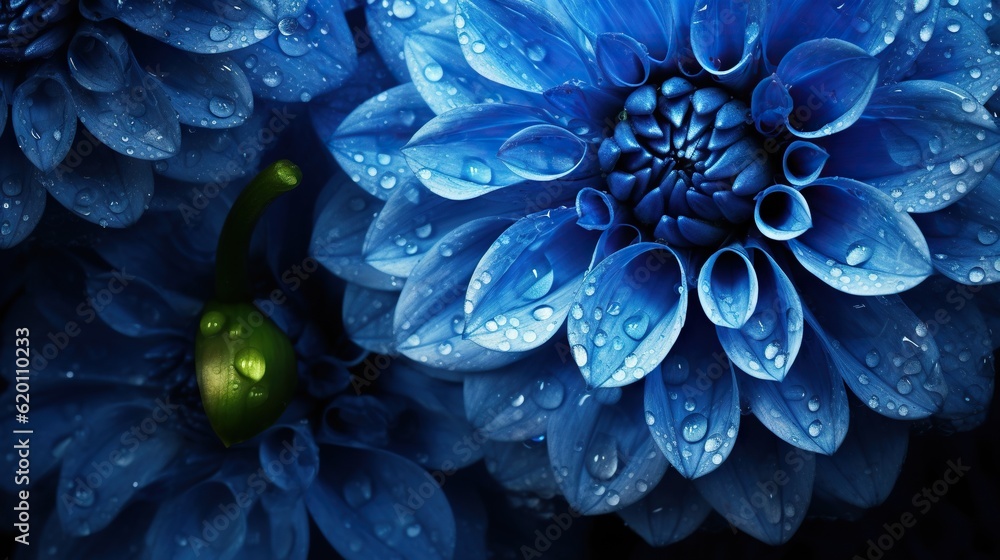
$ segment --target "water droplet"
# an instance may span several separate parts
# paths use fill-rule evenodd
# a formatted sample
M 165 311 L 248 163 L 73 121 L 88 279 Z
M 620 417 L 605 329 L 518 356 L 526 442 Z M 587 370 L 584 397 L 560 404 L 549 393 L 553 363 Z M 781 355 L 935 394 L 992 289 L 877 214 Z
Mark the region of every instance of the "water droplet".
M 898 392 L 902 395 L 906 395 L 912 392 L 913 387 L 911 382 L 908 378 L 904 377 L 897 382 L 896 388 Z
M 230 27 L 223 22 L 212 27 L 209 32 L 209 37 L 214 41 L 220 42 L 229 38 L 232 31 Z
M 3 194 L 9 197 L 15 197 L 21 194 L 22 190 L 22 184 L 19 176 L 15 175 L 12 175 L 3 180 L 1 187 Z
M 985 270 L 980 267 L 973 267 L 968 274 L 968 278 L 971 282 L 976 283 L 981 282 L 985 277 Z
M 809 411 L 813 412 L 817 412 L 820 408 L 821 404 L 818 396 L 813 396 L 807 403 L 807 407 Z
M 694 443 L 699 441 L 704 438 L 707 432 L 707 418 L 703 415 L 699 413 L 694 413 L 687 416 L 682 423 L 682 438 L 689 443 Z
M 526 50 L 528 58 L 534 62 L 539 62 L 543 60 L 546 56 L 547 52 L 543 45 L 539 43 L 530 43 L 526 46 Z
M 796 385 L 786 388 L 783 392 L 783 396 L 786 401 L 798 401 L 804 399 L 806 394 L 804 389 L 801 385 Z
M 209 109 L 212 114 L 220 118 L 226 118 L 232 116 L 235 111 L 235 105 L 231 100 L 216 96 L 209 101 Z
M 922 370 L 922 367 L 919 360 L 915 358 L 911 358 L 904 363 L 902 369 L 904 374 L 909 375 L 914 375 L 918 373 Z
M 974 99 L 970 98 L 964 98 L 961 103 L 962 110 L 968 113 L 972 113 L 976 111 L 978 104 Z
M 535 320 L 542 321 L 549 319 L 553 314 L 553 308 L 547 305 L 543 305 L 535 308 L 532 312 L 532 316 Z
M 273 70 L 268 72 L 263 75 L 262 80 L 267 87 L 276 87 L 280 85 L 283 81 L 284 76 L 282 72 L 278 70 Z
M 608 505 L 613 507 L 618 505 L 620 502 L 620 496 L 615 493 L 610 493 L 605 500 Z
M 876 395 L 872 395 L 868 401 L 868 406 L 873 409 L 878 408 L 879 404 L 879 400 L 877 396 Z
M 472 51 L 477 54 L 481 54 L 485 52 L 487 46 L 481 41 L 475 41 L 471 47 Z
M 278 23 L 278 30 L 281 35 L 288 36 L 292 35 L 298 28 L 298 23 L 295 19 L 290 17 L 282 18 Z
M 13 229 L 9 221 L 4 220 L 0 226 L 0 235 L 9 235 Z
M 95 501 L 95 492 L 86 485 L 82 485 L 77 487 L 74 493 L 74 504 L 83 508 L 87 508 L 93 505 Z
M 461 173 L 461 178 L 467 181 L 483 185 L 489 184 L 492 179 L 492 170 L 486 162 L 478 158 L 471 157 L 465 159 Z
M 851 266 L 858 266 L 870 260 L 872 256 L 871 248 L 859 242 L 854 242 L 848 249 L 846 254 L 845 263 Z
M 623 324 L 623 329 L 626 335 L 634 340 L 641 341 L 648 331 L 649 325 L 649 317 L 643 312 L 641 312 L 628 318 Z
M 819 420 L 815 420 L 810 423 L 807 429 L 808 433 L 811 437 L 818 437 L 822 430 L 823 426 L 822 422 Z
M 408 537 L 414 538 L 418 536 L 421 532 L 422 528 L 420 524 L 412 524 L 406 528 L 406 533 Z
M 262 353 L 255 348 L 250 347 L 246 347 L 237 352 L 234 359 L 234 365 L 239 373 L 245 377 L 254 381 L 259 381 L 265 375 L 266 367 L 265 359 Z
M 876 349 L 872 349 L 866 354 L 865 361 L 866 365 L 870 368 L 873 368 L 878 366 L 880 362 L 880 356 Z
M 560 406 L 565 396 L 565 387 L 560 381 L 554 378 L 546 380 L 541 380 L 537 382 L 532 398 L 539 407 L 548 410 L 554 410 Z
M 713 434 L 707 438 L 704 444 L 704 448 L 705 452 L 710 453 L 717 451 L 721 446 L 723 442 L 722 436 L 719 434 Z
M 614 476 L 618 469 L 619 463 L 619 458 L 615 439 L 610 435 L 603 433 L 598 433 L 593 438 L 588 448 L 584 459 L 586 467 L 591 476 L 598 480 L 609 480 Z
M 952 160 L 949 164 L 950 172 L 954 175 L 959 175 L 967 171 L 969 167 L 967 160 L 960 155 Z
M 200 331 L 203 336 L 211 336 L 220 332 L 225 325 L 226 321 L 225 315 L 217 311 L 207 311 L 202 317 L 200 323 Z
M 908 407 L 905 405 L 900 405 L 897 411 L 900 416 L 904 416 L 904 417 L 908 415 Z
M 776 317 L 774 313 L 769 311 L 762 311 L 754 314 L 741 328 L 741 332 L 752 339 L 759 341 L 763 341 L 773 333 L 776 325 Z
M 392 9 L 393 15 L 399 19 L 407 19 L 413 16 L 416 12 L 417 8 L 410 0 L 395 0 L 392 5 Z
M 424 77 L 430 82 L 439 82 L 443 77 L 443 69 L 439 63 L 431 62 L 424 67 L 423 72 Z
M 575 361 L 578 366 L 582 367 L 586 365 L 588 361 L 588 354 L 586 349 L 581 345 L 577 344 L 572 346 L 571 351 Z
M 438 345 L 437 349 L 438 353 L 444 356 L 450 355 L 453 350 L 453 348 L 451 344 L 447 342 L 443 342 Z

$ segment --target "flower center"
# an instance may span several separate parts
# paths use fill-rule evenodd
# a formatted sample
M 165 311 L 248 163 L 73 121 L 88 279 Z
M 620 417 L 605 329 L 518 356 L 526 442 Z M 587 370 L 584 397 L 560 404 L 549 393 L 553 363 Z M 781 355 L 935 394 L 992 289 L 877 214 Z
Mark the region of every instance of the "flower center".
M 735 233 L 739 233 L 753 217 L 753 197 L 772 182 L 773 175 L 767 154 L 753 125 L 747 105 L 719 87 L 697 87 L 686 79 L 675 77 L 667 80 L 658 88 L 647 84 L 636 89 L 628 97 L 613 134 L 602 142 L 599 153 L 601 167 L 607 178 L 608 191 L 624 206 L 629 207 L 637 224 L 675 247 L 717 246 Z
M 48 55 L 65 42 L 75 24 L 73 15 L 77 12 L 77 2 L 61 0 L 11 0 L 0 3 L 0 63 L 18 63 L 24 60 Z

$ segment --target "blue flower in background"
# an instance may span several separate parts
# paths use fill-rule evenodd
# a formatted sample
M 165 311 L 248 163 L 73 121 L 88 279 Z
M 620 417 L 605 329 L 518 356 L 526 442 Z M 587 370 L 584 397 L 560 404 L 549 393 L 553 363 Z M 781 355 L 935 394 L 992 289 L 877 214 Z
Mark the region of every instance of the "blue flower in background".
M 473 483 L 453 472 L 482 458 L 482 450 L 452 451 L 450 441 L 471 438 L 472 427 L 462 414 L 462 387 L 419 375 L 403 365 L 363 360 L 364 352 L 346 339 L 339 324 L 339 303 L 344 285 L 306 255 L 312 223 L 301 219 L 301 208 L 315 206 L 320 183 L 310 182 L 308 169 L 305 184 L 275 203 L 262 222 L 250 252 L 250 285 L 259 312 L 273 319 L 294 345 L 299 383 L 293 399 L 277 423 L 259 435 L 225 449 L 211 429 L 195 382 L 194 341 L 203 307 L 211 294 L 216 244 L 237 187 L 222 192 L 193 219 L 176 210 L 185 197 L 181 192 L 159 195 L 144 219 L 128 231 L 107 230 L 98 238 L 72 248 L 29 241 L 1 255 L 7 276 L 0 290 L 4 329 L 28 328 L 31 342 L 31 545 L 17 551 L 38 558 L 88 558 L 132 556 L 154 558 L 330 558 L 338 554 L 346 558 L 485 558 L 485 511 Z M 5 414 L 13 420 L 14 371 L 3 365 Z M 6 494 L 25 489 L 6 476 L 1 489 Z M 443 492 L 430 473 L 449 473 Z M 16 469 L 17 456 L 4 453 L 4 467 Z M 13 355 L 14 338 L 6 337 L 3 350 Z M 377 375 L 378 388 L 357 382 Z
M 487 450 L 487 466 L 509 488 L 561 494 L 583 514 L 617 512 L 650 543 L 662 545 L 684 538 L 714 509 L 734 526 L 767 543 L 787 542 L 803 520 L 813 498 L 841 506 L 871 507 L 886 498 L 905 456 L 910 419 L 961 431 L 983 421 L 993 390 L 992 327 L 1000 269 L 1000 181 L 996 90 L 1000 80 L 998 29 L 990 2 L 633 1 L 625 2 L 482 0 L 418 3 L 401 0 L 367 5 L 368 27 L 387 67 L 403 84 L 377 94 L 341 121 L 322 104 L 314 104 L 313 123 L 342 169 L 317 212 L 311 255 L 349 282 L 342 313 L 352 340 L 372 351 L 394 355 L 431 376 L 463 382 L 468 419 L 497 443 Z M 780 470 L 789 476 L 781 492 L 751 493 Z
M 181 1 L 168 3 L 144 1 L 15 0 L 0 8 L 0 173 L 2 208 L 0 218 L 0 249 L 17 244 L 32 232 L 44 211 L 47 192 L 70 211 L 102 227 L 128 227 L 149 207 L 155 176 L 193 182 L 236 179 L 256 166 L 268 138 L 259 134 L 287 104 L 305 101 L 338 87 L 355 69 L 357 62 L 352 36 L 339 0 L 252 2 L 237 0 L 214 2 Z

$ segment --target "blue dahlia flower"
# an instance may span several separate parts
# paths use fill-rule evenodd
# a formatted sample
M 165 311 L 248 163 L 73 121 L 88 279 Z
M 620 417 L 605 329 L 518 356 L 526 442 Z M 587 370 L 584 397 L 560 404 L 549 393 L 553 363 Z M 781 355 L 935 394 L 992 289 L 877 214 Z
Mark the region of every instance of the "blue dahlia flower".
M 252 170 L 275 134 L 273 116 L 287 113 L 283 105 L 305 101 L 338 87 L 357 66 L 353 37 L 339 0 L 249 2 L 245 0 L 156 2 L 145 0 L 16 0 L 0 6 L 0 110 L 0 248 L 11 247 L 26 238 L 36 226 L 46 205 L 46 192 L 73 213 L 103 227 L 125 227 L 134 223 L 149 205 L 156 176 L 190 182 L 231 181 Z
M 734 526 L 769 544 L 788 541 L 815 502 L 869 508 L 885 499 L 901 466 L 912 421 L 963 431 L 983 421 L 992 393 L 996 283 L 1000 278 L 1000 132 L 996 115 L 1000 64 L 997 21 L 989 2 L 876 0 L 843 2 L 686 0 L 596 1 L 465 0 L 368 4 L 368 27 L 386 64 L 402 83 L 367 100 L 333 130 L 320 104 L 312 120 L 344 172 L 317 216 L 311 255 L 349 283 L 344 302 L 345 324 L 354 341 L 438 377 L 463 382 L 467 417 L 491 441 L 486 465 L 509 488 L 561 495 L 581 514 L 618 513 L 649 542 L 660 546 L 685 538 L 714 510 Z
M 209 396 L 200 396 L 196 378 L 196 333 L 206 329 L 202 308 L 210 296 L 220 230 L 234 197 L 225 191 L 191 221 L 175 208 L 182 194 L 159 196 L 144 219 L 128 232 L 109 230 L 91 243 L 45 245 L 33 239 L 2 255 L 5 277 L 0 294 L 4 328 L 30 341 L 30 373 L 12 371 L 13 359 L 3 363 L 5 427 L 32 428 L 30 480 L 6 476 L 0 487 L 6 496 L 30 489 L 30 546 L 17 546 L 18 557 L 47 558 L 330 558 L 337 553 L 345 558 L 484 558 L 485 509 L 468 483 L 451 473 L 481 458 L 482 451 L 456 454 L 427 434 L 447 433 L 454 438 L 470 437 L 473 429 L 461 413 L 462 388 L 377 361 L 362 361 L 365 353 L 342 335 L 338 310 L 343 284 L 306 255 L 311 223 L 301 219 L 301 209 L 313 206 L 320 184 L 307 182 L 275 203 L 266 216 L 250 249 L 248 286 L 258 313 L 245 322 L 220 325 L 235 342 L 268 316 L 289 339 L 296 357 L 292 373 L 299 381 L 283 414 L 271 428 L 226 448 L 213 432 Z M 251 416 L 275 396 L 270 362 L 249 402 Z M 14 425 L 16 381 L 30 384 L 29 424 Z M 13 473 L 17 468 L 17 455 L 4 452 L 2 464 Z M 3 337 L 4 353 L 14 356 L 15 338 Z M 379 388 L 367 387 L 377 375 Z

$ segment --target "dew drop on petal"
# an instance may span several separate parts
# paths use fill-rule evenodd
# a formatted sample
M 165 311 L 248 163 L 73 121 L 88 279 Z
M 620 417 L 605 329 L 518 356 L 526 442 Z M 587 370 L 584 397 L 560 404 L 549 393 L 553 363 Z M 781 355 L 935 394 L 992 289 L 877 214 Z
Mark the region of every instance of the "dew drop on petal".
M 699 413 L 692 413 L 685 418 L 682 423 L 682 438 L 689 443 L 694 443 L 699 441 L 705 437 L 707 432 L 707 418 L 703 415 Z

